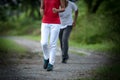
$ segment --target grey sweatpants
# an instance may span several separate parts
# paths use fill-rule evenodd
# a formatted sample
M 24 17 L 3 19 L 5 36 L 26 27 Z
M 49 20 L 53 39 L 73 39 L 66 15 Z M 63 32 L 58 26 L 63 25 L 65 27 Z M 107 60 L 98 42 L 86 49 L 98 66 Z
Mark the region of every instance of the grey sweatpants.
M 69 40 L 68 42 L 69 38 L 72 28 L 72 26 L 67 26 L 66 28 L 62 29 L 60 29 L 59 37 L 61 50 L 62 52 L 62 59 L 68 59 L 69 57 L 68 53 L 69 45 Z

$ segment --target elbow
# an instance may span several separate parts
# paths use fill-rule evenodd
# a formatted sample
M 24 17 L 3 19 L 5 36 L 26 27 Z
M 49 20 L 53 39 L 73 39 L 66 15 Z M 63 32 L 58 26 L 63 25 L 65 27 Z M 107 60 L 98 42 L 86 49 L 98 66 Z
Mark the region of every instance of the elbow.
M 75 12 L 76 15 L 78 15 L 78 8 Z

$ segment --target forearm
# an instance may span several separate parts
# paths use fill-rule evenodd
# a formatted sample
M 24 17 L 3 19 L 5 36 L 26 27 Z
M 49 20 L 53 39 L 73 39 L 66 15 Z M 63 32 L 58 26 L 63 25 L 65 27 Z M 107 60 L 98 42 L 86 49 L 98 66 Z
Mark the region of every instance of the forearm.
M 61 6 L 61 8 L 59 8 L 58 12 L 62 12 L 65 11 L 65 0 L 60 0 Z
M 40 9 L 40 13 L 42 17 L 44 15 L 44 11 L 41 7 Z
M 53 10 L 53 13 L 57 13 L 62 12 L 65 10 L 65 0 L 60 0 L 60 4 L 61 4 L 59 9 L 55 8 L 51 9 Z
M 74 22 L 78 21 L 77 20 L 78 15 L 78 11 L 79 10 L 75 11 Z
M 58 8 L 60 9 L 53 8 L 53 12 L 56 13 L 62 12 L 66 9 L 62 8 Z
M 41 0 L 40 5 L 40 9 L 43 9 L 43 0 Z
M 44 10 L 43 4 L 43 0 L 41 0 L 40 11 L 41 16 L 45 15 L 44 14 L 43 8 Z
M 76 23 L 78 15 L 78 11 L 79 10 L 75 11 L 75 14 L 72 26 L 75 27 L 76 25 Z

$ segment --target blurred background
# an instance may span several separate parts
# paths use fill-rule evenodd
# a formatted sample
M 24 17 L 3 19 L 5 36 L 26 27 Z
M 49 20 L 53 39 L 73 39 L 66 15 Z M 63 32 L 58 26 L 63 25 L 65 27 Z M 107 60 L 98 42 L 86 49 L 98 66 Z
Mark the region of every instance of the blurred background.
M 113 50 L 114 47 L 115 51 L 118 50 L 119 46 L 120 37 L 119 36 L 120 30 L 119 26 L 120 26 L 119 20 L 120 14 L 120 1 L 114 0 L 107 0 L 109 1 L 103 0 L 72 0 L 70 1 L 74 1 L 77 5 L 79 9 L 79 14 L 76 27 L 73 31 L 70 38 L 71 42 L 72 42 L 89 45 L 95 45 L 108 46 L 108 49 Z M 40 28 L 41 18 L 39 10 L 40 4 L 40 0 L 0 0 L 0 35 L 3 36 L 10 36 L 31 35 L 35 35 L 40 36 Z M 109 46 L 110 43 L 111 46 Z
M 70 37 L 70 46 L 71 46 L 83 49 L 99 51 L 103 52 L 107 52 L 108 55 L 115 56 L 116 60 L 120 58 L 120 53 L 119 55 L 120 49 L 120 24 L 120 1 L 118 0 L 70 0 L 77 4 L 79 10 L 79 14 L 76 26 L 73 30 Z M 1 37 L 10 36 L 17 36 L 28 37 L 35 40 L 39 41 L 40 37 L 40 32 L 41 16 L 39 11 L 40 5 L 40 0 L 0 0 L 0 35 Z M 0 50 L 3 51 L 8 51 L 5 49 L 7 48 L 3 49 L 3 45 L 5 46 L 5 44 L 8 45 L 7 41 L 0 39 Z M 120 71 L 118 67 L 120 66 L 115 64 L 114 67 L 107 68 L 109 69 L 113 69 L 114 72 L 119 71 Z M 112 79 L 110 80 L 116 80 L 120 79 L 119 75 L 118 77 L 117 75 L 115 79 L 115 77 Z M 114 73 L 116 74 L 118 75 L 118 73 Z M 107 80 L 109 79 L 105 79 L 103 80 Z

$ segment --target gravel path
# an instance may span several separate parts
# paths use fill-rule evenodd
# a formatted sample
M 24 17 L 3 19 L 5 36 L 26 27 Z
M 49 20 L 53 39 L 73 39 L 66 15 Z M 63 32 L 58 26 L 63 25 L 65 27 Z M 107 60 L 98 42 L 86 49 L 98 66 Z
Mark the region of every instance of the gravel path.
M 9 38 L 13 40 L 17 43 L 26 47 L 32 54 L 36 55 L 31 58 L 27 58 L 19 59 L 15 58 L 11 59 L 13 62 L 18 61 L 19 63 L 19 64 L 17 63 L 10 66 L 0 66 L 0 80 L 73 80 L 91 76 L 91 71 L 97 68 L 98 67 L 102 66 L 107 62 L 107 58 L 103 56 L 95 54 L 94 53 L 81 50 L 73 48 L 70 48 L 70 54 L 69 52 L 70 58 L 67 64 L 62 64 L 61 61 L 61 53 L 59 48 L 57 49 L 56 60 L 54 67 L 54 70 L 50 72 L 47 72 L 47 71 L 43 69 L 43 59 L 38 55 L 42 55 L 40 44 L 41 43 L 29 40 L 16 37 Z M 73 51 L 78 53 L 82 53 L 85 55 L 79 55 L 71 53 L 71 51 Z

